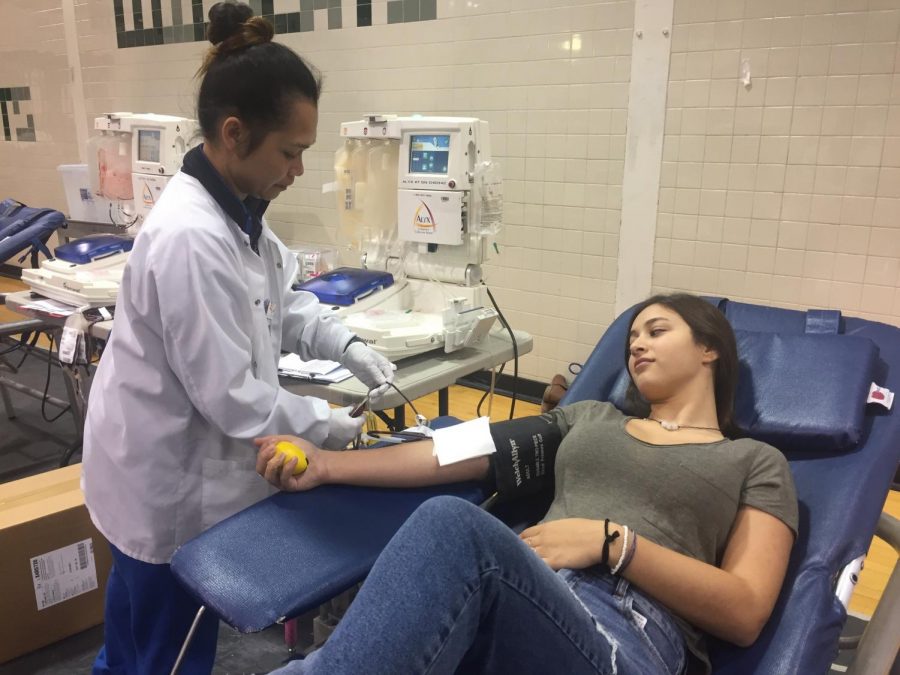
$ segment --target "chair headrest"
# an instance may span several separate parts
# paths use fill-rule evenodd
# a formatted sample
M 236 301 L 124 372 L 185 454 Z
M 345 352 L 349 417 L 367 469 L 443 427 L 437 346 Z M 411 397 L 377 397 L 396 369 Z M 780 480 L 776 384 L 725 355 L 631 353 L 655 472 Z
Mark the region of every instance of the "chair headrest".
M 866 400 L 875 369 L 878 349 L 870 339 L 849 335 L 805 334 L 790 335 L 739 330 L 735 332 L 741 366 L 735 405 L 735 422 L 751 436 L 783 450 L 842 451 L 856 446 L 863 434 Z
M 766 442 L 783 451 L 844 451 L 855 447 L 863 435 L 867 394 L 873 380 L 878 351 L 871 339 L 851 335 L 801 334 L 786 335 L 775 333 L 735 330 L 740 366 L 735 405 L 735 423 L 750 436 Z M 629 382 L 627 371 L 623 369 L 609 393 L 609 401 L 628 414 L 635 412 L 625 396 Z

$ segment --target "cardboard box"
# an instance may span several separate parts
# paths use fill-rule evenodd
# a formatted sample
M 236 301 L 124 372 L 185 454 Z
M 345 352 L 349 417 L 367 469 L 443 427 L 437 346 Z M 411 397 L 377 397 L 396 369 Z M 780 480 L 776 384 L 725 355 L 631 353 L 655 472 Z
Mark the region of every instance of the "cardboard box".
M 105 586 L 112 562 L 109 546 L 90 521 L 79 484 L 82 465 L 78 464 L 0 485 L 0 637 L 0 664 L 103 622 Z

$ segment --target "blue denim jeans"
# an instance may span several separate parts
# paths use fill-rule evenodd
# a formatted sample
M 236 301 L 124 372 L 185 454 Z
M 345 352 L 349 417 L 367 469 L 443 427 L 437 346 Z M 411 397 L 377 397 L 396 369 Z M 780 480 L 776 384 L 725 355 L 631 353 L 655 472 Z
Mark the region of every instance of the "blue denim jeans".
M 436 497 L 419 507 L 388 543 L 343 619 L 325 645 L 304 660 L 289 663 L 277 673 L 377 674 L 526 673 L 680 674 L 684 670 L 686 654 L 682 636 L 666 611 L 627 583 L 597 568 L 555 573 L 502 522 L 468 502 L 453 497 Z

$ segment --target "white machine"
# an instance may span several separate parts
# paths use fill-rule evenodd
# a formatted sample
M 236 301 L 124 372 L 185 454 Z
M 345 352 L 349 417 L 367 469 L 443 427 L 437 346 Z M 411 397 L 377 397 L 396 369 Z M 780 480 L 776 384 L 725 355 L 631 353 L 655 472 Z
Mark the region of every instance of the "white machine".
M 491 156 L 488 122 L 472 118 L 370 115 L 363 120 L 341 124 L 342 147 L 335 154 L 335 189 L 343 237 L 359 249 L 363 268 L 391 272 L 396 283 L 336 311 L 352 331 L 393 360 L 442 347 L 448 353 L 478 341 L 489 331 L 498 314 L 486 303 L 481 266 L 486 259 L 489 239 L 499 231 L 502 220 L 502 180 Z
M 57 258 L 43 261 L 39 269 L 23 270 L 22 278 L 36 293 L 76 306 L 101 306 L 114 304 L 134 235 L 162 193 L 169 180 L 180 169 L 185 152 L 196 144 L 198 126 L 194 120 L 166 115 L 121 113 L 111 113 L 95 118 L 94 128 L 98 131 L 87 143 L 88 168 L 92 193 L 108 202 L 108 219 L 124 229 L 128 236 L 108 235 L 93 235 L 59 247 L 56 251 Z
M 100 132 L 89 139 L 87 146 L 88 166 L 93 192 L 117 205 L 111 218 L 119 224 L 131 226 L 131 234 L 135 234 L 142 222 L 158 199 L 169 180 L 180 168 L 184 155 L 199 139 L 198 126 L 195 120 L 181 117 L 148 113 L 138 114 L 122 112 L 106 114 L 94 119 L 94 129 Z

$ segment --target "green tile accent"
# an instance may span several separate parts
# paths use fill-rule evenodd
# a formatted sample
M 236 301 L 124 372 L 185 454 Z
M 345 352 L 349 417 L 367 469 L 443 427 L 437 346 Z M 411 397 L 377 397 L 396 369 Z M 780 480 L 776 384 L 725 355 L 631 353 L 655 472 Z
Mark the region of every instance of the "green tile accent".
M 330 7 L 328 10 L 328 29 L 338 29 L 342 27 L 342 12 L 341 7 Z
M 372 5 L 361 3 L 357 5 L 357 26 L 361 27 L 372 26 Z
M 388 0 L 387 7 L 387 20 L 389 24 L 396 23 L 403 23 L 403 0 Z
M 171 7 L 173 23 L 173 26 L 181 25 L 183 23 L 182 10 L 182 5 L 181 0 L 171 0 Z M 174 31 L 173 34 L 174 37 Z
M 204 21 L 204 5 L 209 5 L 216 0 L 190 0 L 189 6 L 192 22 L 185 23 L 184 0 L 150 0 L 150 10 L 144 13 L 142 0 L 106 0 L 111 2 L 115 21 L 117 47 L 121 49 L 133 47 L 190 42 L 205 42 L 207 25 Z M 274 0 L 245 0 L 257 16 L 262 16 L 273 24 L 277 34 L 315 31 L 315 10 L 327 10 L 327 29 L 343 29 L 342 0 L 292 0 L 301 11 L 274 14 Z M 387 23 L 398 23 L 437 19 L 437 0 L 387 0 Z M 374 0 L 356 0 L 355 26 L 371 26 Z M 171 26 L 162 26 L 162 3 L 171 1 Z M 125 12 L 132 14 L 134 30 L 125 30 Z M 17 97 L 12 92 L 12 97 L 4 100 L 14 101 Z M 353 25 L 353 17 L 349 17 L 348 27 Z

